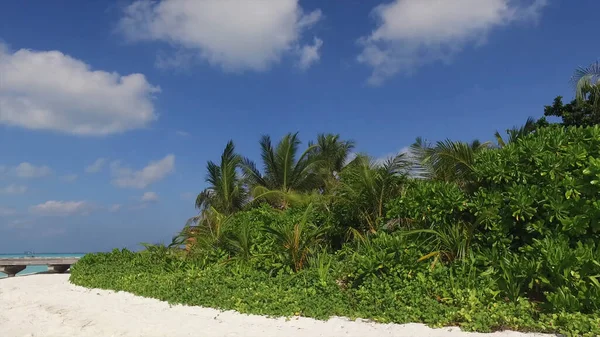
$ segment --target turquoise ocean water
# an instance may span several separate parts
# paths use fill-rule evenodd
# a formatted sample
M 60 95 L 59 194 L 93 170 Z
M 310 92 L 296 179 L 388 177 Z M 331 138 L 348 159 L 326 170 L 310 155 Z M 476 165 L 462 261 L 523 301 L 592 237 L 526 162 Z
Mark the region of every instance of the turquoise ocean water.
M 86 254 L 80 253 L 60 253 L 44 254 L 40 254 L 34 253 L 33 256 L 36 257 L 81 257 Z M 28 267 L 16 275 L 23 275 L 47 271 L 47 265 L 43 265 L 41 266 L 26 266 Z M 29 257 L 32 255 L 16 254 L 0 254 L 0 259 L 5 258 L 16 258 Z M 0 272 L 0 278 L 6 277 L 6 274 Z

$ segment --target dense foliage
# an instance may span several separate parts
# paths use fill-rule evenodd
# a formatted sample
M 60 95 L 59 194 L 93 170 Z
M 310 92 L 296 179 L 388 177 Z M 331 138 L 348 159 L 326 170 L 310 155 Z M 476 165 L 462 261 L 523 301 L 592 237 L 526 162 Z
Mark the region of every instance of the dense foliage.
M 593 101 L 588 99 L 578 103 L 576 99 L 566 104 L 563 103 L 561 95 L 554 99 L 553 104 L 545 107 L 544 112 L 545 116 L 549 116 L 560 117 L 564 125 L 569 126 L 591 126 L 600 124 L 600 106 L 595 105 Z
M 575 87 L 575 99 L 569 103 L 563 104 L 561 95 L 555 98 L 553 104 L 544 108 L 544 116 L 551 116 L 560 117 L 564 126 L 591 126 L 600 124 L 600 61 L 597 61 L 586 67 L 578 67 L 570 80 Z
M 349 161 L 353 142 L 341 140 L 338 135 L 323 135 L 300 154 L 297 134 L 290 134 L 274 147 L 266 136 L 261 140 L 263 172 L 252 162 L 234 153 L 233 143 L 227 145 L 220 165 L 209 163 L 209 191 L 201 204 L 201 211 L 169 246 L 149 246 L 138 254 L 126 250 L 87 255 L 72 268 L 71 282 L 84 286 L 120 290 L 173 302 L 277 316 L 300 315 L 325 319 L 333 315 L 366 318 L 382 322 L 423 322 L 433 326 L 458 325 L 466 330 L 483 331 L 506 329 L 563 333 L 570 336 L 594 336 L 600 334 L 600 127 L 570 127 L 538 124 L 534 127 L 515 128 L 508 139 L 497 146 L 479 142 L 465 143 L 446 141 L 431 145 L 418 140 L 410 154 L 396 156 L 382 163 L 361 154 Z

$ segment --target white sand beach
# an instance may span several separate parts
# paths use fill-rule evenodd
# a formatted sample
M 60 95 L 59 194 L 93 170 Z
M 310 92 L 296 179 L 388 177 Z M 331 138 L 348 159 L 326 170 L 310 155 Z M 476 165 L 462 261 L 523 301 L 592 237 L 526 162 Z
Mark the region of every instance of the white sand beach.
M 507 337 L 530 336 L 549 336 L 542 334 L 530 334 L 504 331 L 488 334 L 462 332 L 457 328 L 432 329 L 420 324 L 381 324 L 366 322 L 356 322 L 338 318 L 322 321 L 307 318 L 277 319 L 231 312 L 221 312 L 209 308 L 182 306 L 173 306 L 157 300 L 139 297 L 128 293 L 91 289 L 75 286 L 68 282 L 69 275 L 59 274 L 46 274 L 0 279 L 0 335 L 4 337 L 38 336 L 51 337 L 109 337 L 113 336 L 128 337 L 181 337 L 185 336 L 220 337 L 273 337 L 277 336 L 296 337 L 349 337 L 382 337 L 389 336 L 400 337 L 419 336 L 426 337 L 457 336 L 500 336 Z

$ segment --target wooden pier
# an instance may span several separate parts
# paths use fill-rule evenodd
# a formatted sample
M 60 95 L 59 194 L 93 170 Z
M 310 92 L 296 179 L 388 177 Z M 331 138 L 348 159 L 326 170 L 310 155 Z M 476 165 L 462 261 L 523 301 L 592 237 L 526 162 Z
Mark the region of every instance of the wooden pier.
M 19 272 L 23 270 L 28 266 L 39 265 L 44 265 L 48 266 L 48 272 L 63 273 L 69 269 L 71 265 L 75 264 L 80 259 L 77 257 L 58 257 L 54 258 L 38 257 L 26 257 L 24 258 L 0 258 L 0 271 L 8 275 L 8 277 L 13 277 Z

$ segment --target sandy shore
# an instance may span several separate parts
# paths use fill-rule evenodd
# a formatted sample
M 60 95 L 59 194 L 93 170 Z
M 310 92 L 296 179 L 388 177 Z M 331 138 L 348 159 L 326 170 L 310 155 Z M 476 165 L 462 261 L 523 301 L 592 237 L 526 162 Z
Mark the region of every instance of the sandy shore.
M 529 336 L 548 336 L 541 334 L 530 334 L 511 332 L 499 332 L 492 334 L 465 333 L 456 328 L 432 329 L 420 324 L 381 324 L 349 321 L 341 318 L 334 318 L 326 322 L 306 318 L 276 319 L 230 312 L 222 312 L 212 309 L 199 307 L 171 306 L 164 302 L 135 296 L 130 294 L 78 287 L 68 283 L 68 275 L 33 275 L 0 280 L 0 335 L 10 337 L 33 336 L 56 337 L 117 336 L 124 337 L 181 337 L 185 336 L 220 337 L 273 337 L 277 336 L 296 337 L 336 337 L 340 336 L 373 337 L 393 336 L 398 337 L 421 336 L 425 337 L 450 336 L 502 336 L 506 337 Z

